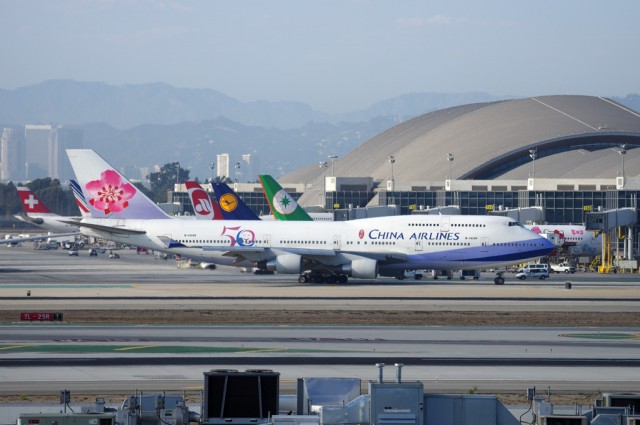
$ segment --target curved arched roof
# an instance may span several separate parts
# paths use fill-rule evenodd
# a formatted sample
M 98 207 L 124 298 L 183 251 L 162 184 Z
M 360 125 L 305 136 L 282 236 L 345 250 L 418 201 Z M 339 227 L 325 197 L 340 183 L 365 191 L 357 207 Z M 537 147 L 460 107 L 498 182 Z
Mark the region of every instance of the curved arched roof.
M 368 140 L 335 162 L 335 175 L 339 177 L 357 177 L 370 176 L 379 181 L 390 179 L 391 175 L 390 155 L 394 155 L 393 177 L 400 185 L 442 181 L 452 172 L 456 179 L 526 178 L 531 169 L 530 149 L 536 149 L 536 178 L 580 178 L 614 177 L 620 166 L 620 155 L 614 150 L 617 145 L 626 144 L 630 150 L 626 156 L 626 175 L 630 177 L 640 175 L 640 149 L 632 149 L 640 145 L 640 114 L 606 98 L 588 96 L 556 95 L 460 106 L 432 112 L 402 123 Z M 282 182 L 303 182 L 321 185 L 322 170 L 314 165 L 291 173 L 281 178 Z M 451 153 L 454 159 L 451 163 L 446 158 Z M 611 159 L 601 161 L 605 156 Z

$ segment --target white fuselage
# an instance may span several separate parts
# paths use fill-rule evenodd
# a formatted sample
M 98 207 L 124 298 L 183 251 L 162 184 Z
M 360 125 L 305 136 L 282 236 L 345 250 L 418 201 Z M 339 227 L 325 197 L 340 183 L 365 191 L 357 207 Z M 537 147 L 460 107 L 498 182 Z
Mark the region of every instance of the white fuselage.
M 594 256 L 599 255 L 602 249 L 602 240 L 601 235 L 595 236 L 593 232 L 586 229 L 585 225 L 549 225 L 538 224 L 534 225 L 526 225 L 527 228 L 538 234 L 551 233 L 558 234 L 561 242 L 571 255 Z
M 81 228 L 85 234 L 207 261 L 229 264 L 242 260 L 259 262 L 300 255 L 305 261 L 330 267 L 338 267 L 361 259 L 376 260 L 381 274 L 394 274 L 397 270 L 414 269 L 469 269 L 513 264 L 545 255 L 554 247 L 551 243 L 508 218 L 484 216 L 394 216 L 337 222 L 255 221 L 197 221 L 162 219 L 141 220 L 85 219 L 84 223 L 141 231 L 145 234 L 113 234 L 97 228 Z

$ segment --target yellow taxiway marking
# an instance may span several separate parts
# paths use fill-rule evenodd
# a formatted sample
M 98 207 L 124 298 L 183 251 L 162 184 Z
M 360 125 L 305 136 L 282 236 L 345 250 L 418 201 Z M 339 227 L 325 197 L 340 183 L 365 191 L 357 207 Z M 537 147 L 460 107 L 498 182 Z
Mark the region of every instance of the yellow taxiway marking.
M 134 347 L 129 347 L 115 348 L 114 351 L 122 351 L 133 350 L 149 348 L 157 347 L 159 346 L 132 346 Z
M 6 350 L 20 348 L 28 347 L 28 345 L 18 345 L 14 346 L 0 347 L 0 350 Z

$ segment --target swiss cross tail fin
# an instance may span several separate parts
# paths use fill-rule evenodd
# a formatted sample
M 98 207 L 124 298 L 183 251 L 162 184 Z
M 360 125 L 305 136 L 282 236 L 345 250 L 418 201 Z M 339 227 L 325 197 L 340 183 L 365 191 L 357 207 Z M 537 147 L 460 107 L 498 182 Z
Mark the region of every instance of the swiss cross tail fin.
M 34 193 L 27 187 L 17 187 L 18 194 L 21 200 L 22 205 L 27 215 L 32 214 L 53 214 L 46 206 L 42 201 L 38 199 Z

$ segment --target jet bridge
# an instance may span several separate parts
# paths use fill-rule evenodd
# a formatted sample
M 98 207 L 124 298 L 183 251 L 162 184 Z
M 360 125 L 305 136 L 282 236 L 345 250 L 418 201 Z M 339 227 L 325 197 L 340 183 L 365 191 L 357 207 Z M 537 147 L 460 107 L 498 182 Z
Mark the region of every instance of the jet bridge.
M 621 267 L 621 259 L 625 259 L 628 263 L 633 261 L 634 231 L 637 220 L 637 208 L 622 208 L 586 213 L 586 230 L 597 232 L 602 232 L 602 250 L 601 263 L 598 268 L 598 272 L 603 273 L 608 273 L 618 270 L 614 267 Z M 623 251 L 621 256 L 619 249 L 619 241 L 623 241 Z M 613 242 L 616 250 L 614 262 L 611 243 Z M 633 269 L 637 269 L 637 261 L 633 264 L 629 264 Z

